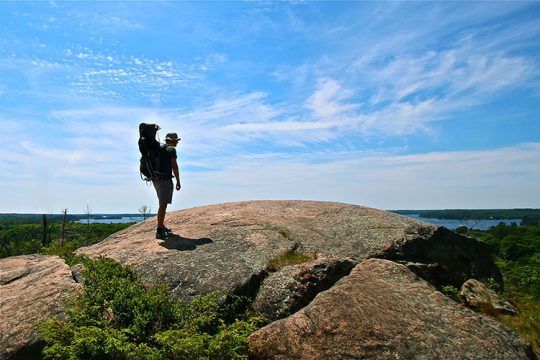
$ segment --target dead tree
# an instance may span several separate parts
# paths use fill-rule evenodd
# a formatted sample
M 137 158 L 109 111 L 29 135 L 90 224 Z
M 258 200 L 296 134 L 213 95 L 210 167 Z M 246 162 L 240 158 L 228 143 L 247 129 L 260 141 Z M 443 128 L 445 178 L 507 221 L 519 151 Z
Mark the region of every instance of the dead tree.
M 85 212 L 87 223 L 87 233 L 86 237 L 87 241 L 90 241 L 90 223 L 92 211 L 92 210 L 87 203 L 87 206 L 85 210 Z
M 65 233 L 67 221 L 67 214 L 68 210 L 67 208 L 63 210 L 62 209 L 63 217 L 62 227 L 61 236 L 61 244 L 59 245 L 63 246 L 65 242 Z
M 50 233 L 48 224 L 47 217 L 44 213 L 42 217 L 43 218 L 43 222 L 42 241 L 42 246 L 44 247 L 48 247 L 50 243 Z
M 151 212 L 151 208 L 146 205 L 142 205 L 138 210 L 142 215 L 143 216 L 143 220 L 147 220 L 146 219 L 150 213 Z

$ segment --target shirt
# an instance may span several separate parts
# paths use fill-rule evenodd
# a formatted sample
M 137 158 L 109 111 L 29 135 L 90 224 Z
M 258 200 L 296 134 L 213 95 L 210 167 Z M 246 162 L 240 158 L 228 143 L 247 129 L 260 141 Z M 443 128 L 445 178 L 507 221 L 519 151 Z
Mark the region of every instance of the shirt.
M 161 173 L 163 174 L 165 179 L 172 179 L 174 176 L 172 172 L 171 159 L 176 159 L 177 157 L 176 149 L 174 146 L 165 144 L 161 147 L 160 156 L 160 164 L 159 168 Z

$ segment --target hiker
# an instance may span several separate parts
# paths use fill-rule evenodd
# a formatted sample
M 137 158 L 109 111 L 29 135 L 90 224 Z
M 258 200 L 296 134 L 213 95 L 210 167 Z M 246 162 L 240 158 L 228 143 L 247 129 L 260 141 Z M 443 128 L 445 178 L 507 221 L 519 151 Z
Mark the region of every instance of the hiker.
M 156 190 L 159 202 L 159 207 L 157 215 L 157 224 L 156 239 L 165 239 L 171 232 L 170 228 L 165 227 L 164 223 L 167 205 L 172 203 L 173 191 L 173 173 L 176 180 L 176 191 L 180 190 L 181 186 L 177 161 L 176 147 L 180 139 L 176 133 L 168 133 L 165 138 L 166 143 L 162 146 L 160 154 L 160 173 L 163 174 L 161 178 L 157 180 L 153 179 L 152 182 Z

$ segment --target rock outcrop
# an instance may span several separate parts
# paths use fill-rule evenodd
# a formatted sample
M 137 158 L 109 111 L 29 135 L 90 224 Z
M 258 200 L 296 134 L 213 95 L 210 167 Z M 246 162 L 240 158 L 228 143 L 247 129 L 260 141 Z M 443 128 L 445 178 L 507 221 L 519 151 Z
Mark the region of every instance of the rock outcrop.
M 37 327 L 39 321 L 53 317 L 62 317 L 65 306 L 65 299 L 81 287 L 73 278 L 69 266 L 58 256 L 29 255 L 10 257 L 0 260 L 0 359 L 17 358 L 23 359 L 38 358 L 41 346 L 39 333 Z
M 199 207 L 167 214 L 167 225 L 177 234 L 160 243 L 154 239 L 155 220 L 151 219 L 119 232 L 99 244 L 79 249 L 77 253 L 95 257 L 104 256 L 131 266 L 149 284 L 165 283 L 174 297 L 188 298 L 194 295 L 219 290 L 255 297 L 262 280 L 268 275 L 268 263 L 288 252 L 315 253 L 320 257 L 347 258 L 355 262 L 374 257 L 381 257 L 400 262 L 413 264 L 424 277 L 435 283 L 460 285 L 469 278 L 490 278 L 501 279 L 500 273 L 492 261 L 488 248 L 484 243 L 462 236 L 443 228 L 393 213 L 360 206 L 337 203 L 306 201 L 252 201 Z
M 514 315 L 518 314 L 518 310 L 511 304 L 502 298 L 494 291 L 489 288 L 483 283 L 475 279 L 469 279 L 462 286 L 460 294 L 463 303 L 468 307 L 475 310 L 492 314 L 507 314 Z
M 459 286 L 469 278 L 502 280 L 485 243 L 459 235 L 444 228 L 392 213 L 360 206 L 337 203 L 306 201 L 252 201 L 200 207 L 169 213 L 165 222 L 175 233 L 163 241 L 155 239 L 155 219 L 149 219 L 110 236 L 100 243 L 79 249 L 76 253 L 94 257 L 107 257 L 129 266 L 149 286 L 165 285 L 173 298 L 186 299 L 217 290 L 246 296 L 253 301 L 253 307 L 270 320 L 278 320 L 252 336 L 251 345 L 259 358 L 323 359 L 328 358 L 451 358 L 463 344 L 471 358 L 526 358 L 528 349 L 525 343 L 503 326 L 472 312 L 447 299 L 429 284 Z M 63 298 L 84 283 L 80 266 L 71 269 L 58 257 L 32 255 L 3 259 L 0 264 L 1 343 L 0 360 L 38 348 L 38 334 L 34 325 L 41 318 L 63 315 Z M 281 261 L 291 254 L 307 262 L 290 266 Z M 289 338 L 280 340 L 271 334 L 281 334 Z M 478 352 L 474 352 L 473 339 L 477 339 Z
M 287 318 L 274 322 L 251 335 L 249 340 L 254 359 L 276 360 L 373 359 L 535 359 L 531 347 L 502 325 L 493 320 L 462 307 L 446 297 L 403 265 L 380 259 L 369 259 L 356 266 L 349 276 L 342 279 L 330 289 L 321 293 L 306 307 Z

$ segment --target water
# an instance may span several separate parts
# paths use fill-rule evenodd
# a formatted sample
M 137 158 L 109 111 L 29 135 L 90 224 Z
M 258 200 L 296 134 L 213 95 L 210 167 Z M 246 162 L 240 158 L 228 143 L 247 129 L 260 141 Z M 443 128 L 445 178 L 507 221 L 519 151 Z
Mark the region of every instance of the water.
M 454 230 L 461 226 L 466 226 L 469 228 L 474 228 L 480 230 L 486 230 L 493 226 L 498 225 L 501 221 L 507 225 L 511 225 L 514 221 L 518 226 L 521 221 L 520 219 L 492 219 L 470 220 L 439 219 L 437 218 L 425 218 L 421 217 L 417 214 L 407 214 L 406 216 L 422 221 L 434 224 L 443 226 L 449 229 Z
M 486 230 L 493 226 L 497 226 L 501 221 L 507 225 L 514 223 L 519 224 L 521 220 L 519 219 L 493 219 L 471 220 L 456 220 L 450 219 L 428 218 L 419 217 L 419 214 L 407 214 L 406 216 L 422 221 L 443 226 L 449 229 L 454 230 L 461 226 L 466 226 L 469 228 L 473 228 L 481 230 Z M 124 216 L 120 218 L 109 218 L 105 217 L 101 219 L 90 219 L 90 223 L 126 223 L 143 221 L 143 216 Z M 79 219 L 77 223 L 87 223 L 87 219 Z
M 100 219 L 89 219 L 89 223 L 102 223 L 106 224 L 117 223 L 123 223 L 138 222 L 143 221 L 143 217 L 141 216 L 123 216 L 125 217 L 117 218 L 107 218 L 107 217 Z M 88 219 L 79 219 L 76 223 L 87 223 Z

